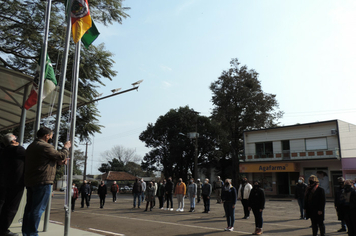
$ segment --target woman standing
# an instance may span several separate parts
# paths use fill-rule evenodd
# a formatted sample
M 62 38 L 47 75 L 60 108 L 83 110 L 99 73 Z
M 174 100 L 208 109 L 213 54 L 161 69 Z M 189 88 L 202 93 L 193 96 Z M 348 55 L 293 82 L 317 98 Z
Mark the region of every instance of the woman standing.
M 255 224 L 256 228 L 254 232 L 251 234 L 255 235 L 259 235 L 262 234 L 263 219 L 262 215 L 265 204 L 265 197 L 264 192 L 260 187 L 260 183 L 259 181 L 255 181 L 253 185 L 253 187 L 250 193 L 249 198 L 248 204 L 249 204 L 248 210 L 252 209 L 255 219 Z
M 153 182 L 149 182 L 148 188 L 147 186 L 146 188 L 145 195 L 146 205 L 146 209 L 143 211 L 147 211 L 148 207 L 149 203 L 150 205 L 150 211 L 152 211 L 153 206 L 153 202 L 155 197 L 154 192 L 155 194 L 155 187 L 153 186 Z
M 306 219 L 310 218 L 312 223 L 312 230 L 313 236 L 316 236 L 318 232 L 318 226 L 320 230 L 320 236 L 324 236 L 325 234 L 324 216 L 325 210 L 325 203 L 326 201 L 325 192 L 323 188 L 319 187 L 319 182 L 318 178 L 314 175 L 309 176 L 309 184 L 307 188 L 304 203 L 304 210 L 306 214 Z
M 188 212 L 194 212 L 195 210 L 195 198 L 197 194 L 197 186 L 194 182 L 194 179 L 192 178 L 191 177 L 187 192 L 188 198 L 189 196 L 190 204 L 190 211 Z
M 225 228 L 225 231 L 233 231 L 234 227 L 235 215 L 235 207 L 237 199 L 237 195 L 236 188 L 231 185 L 231 181 L 230 179 L 226 179 L 223 187 L 222 190 L 221 198 L 224 205 L 225 214 L 227 222 L 227 228 Z
M 98 193 L 100 200 L 100 208 L 104 208 L 103 207 L 105 203 L 105 199 L 107 194 L 107 188 L 105 184 L 104 185 L 104 181 L 101 181 L 101 183 L 98 188 Z
M 158 187 L 157 194 L 159 201 L 159 209 L 163 209 L 164 197 L 165 190 L 164 187 L 162 180 L 159 183 Z

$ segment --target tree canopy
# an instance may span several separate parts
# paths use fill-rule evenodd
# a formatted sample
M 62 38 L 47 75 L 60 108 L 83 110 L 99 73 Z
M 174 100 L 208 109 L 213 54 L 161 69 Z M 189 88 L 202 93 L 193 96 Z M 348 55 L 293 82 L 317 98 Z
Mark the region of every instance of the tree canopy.
M 212 117 L 226 133 L 230 144 L 230 154 L 232 158 L 233 177 L 236 184 L 238 180 L 238 167 L 240 154 L 243 154 L 243 131 L 248 130 L 273 127 L 278 125 L 277 120 L 283 116 L 283 112 L 278 111 L 278 103 L 276 99 L 276 95 L 263 92 L 260 81 L 258 79 L 258 73 L 252 69 L 249 70 L 246 65 L 240 66 L 238 59 L 232 59 L 230 63 L 230 69 L 224 70 L 219 78 L 211 84 L 210 88 L 213 94 L 212 99 L 213 106 Z
M 143 169 L 152 170 L 161 170 L 166 177 L 171 176 L 175 179 L 181 178 L 186 179 L 194 173 L 194 165 L 195 149 L 194 142 L 186 136 L 190 132 L 198 131 L 199 135 L 198 142 L 198 165 L 204 166 L 204 164 L 215 162 L 215 164 L 222 154 L 219 149 L 220 142 L 219 137 L 220 135 L 219 130 L 208 117 L 201 116 L 195 111 L 187 106 L 176 109 L 172 109 L 164 115 L 159 117 L 155 124 L 148 124 L 147 129 L 140 134 L 140 140 L 145 142 L 146 146 L 153 149 L 145 155 L 141 165 Z
M 36 0 L 32 1 L 22 0 L 0 0 L 0 65 L 30 75 L 34 76 L 37 62 L 43 41 L 46 1 Z M 105 49 L 104 44 L 96 45 L 91 45 L 88 50 L 82 47 L 79 74 L 79 95 L 91 101 L 98 93 L 96 89 L 100 85 L 105 85 L 104 80 L 111 80 L 117 73 L 113 68 L 114 62 L 112 58 L 113 54 Z M 48 54 L 51 60 L 58 81 L 62 60 L 63 50 L 66 28 L 64 13 L 65 9 L 64 4 L 64 0 L 54 0 L 52 3 L 50 23 L 48 43 Z M 122 5 L 123 0 L 98 0 L 96 1 L 89 1 L 89 5 L 92 18 L 95 22 L 99 22 L 105 25 L 115 23 L 122 23 L 123 19 L 129 16 Z M 94 103 L 83 107 L 78 108 L 77 115 L 78 115 L 77 122 L 78 128 L 77 133 L 80 140 L 88 140 L 89 136 L 100 131 L 101 125 L 98 124 L 99 111 Z M 75 43 L 71 42 L 66 75 L 66 89 L 71 90 L 72 69 Z

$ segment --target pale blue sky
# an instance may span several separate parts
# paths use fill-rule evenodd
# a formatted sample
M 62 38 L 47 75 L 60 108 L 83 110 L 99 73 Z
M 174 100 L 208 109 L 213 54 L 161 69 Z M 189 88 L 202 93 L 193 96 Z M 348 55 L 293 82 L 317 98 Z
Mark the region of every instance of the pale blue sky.
M 88 173 L 98 173 L 97 169 L 102 161 L 100 154 L 116 145 L 121 145 L 128 148 L 135 148 L 138 154 L 143 157 L 148 150 L 138 138 L 139 134 L 146 129 L 148 123 L 154 123 L 160 115 L 164 115 L 170 109 L 188 105 L 202 115 L 209 116 L 212 109 L 210 84 L 220 76 L 222 71 L 229 68 L 229 63 L 232 58 L 238 58 L 242 64 L 254 69 L 258 72 L 264 92 L 276 94 L 281 110 L 286 113 L 280 121 L 282 125 L 287 125 L 337 119 L 356 124 L 356 107 L 353 103 L 355 82 L 356 43 L 356 1 L 312 1 L 308 0 L 286 1 L 191 0 L 168 1 L 160 0 L 126 0 L 123 5 L 132 9 L 127 12 L 131 17 L 124 20 L 122 25 L 117 24 L 106 27 L 97 25 L 101 34 L 94 44 L 105 43 L 106 48 L 115 54 L 115 69 L 119 74 L 105 87 L 99 88 L 99 92 L 108 95 L 113 88 L 129 89 L 133 82 L 144 79 L 139 90 L 101 101 L 98 106 L 101 113 L 100 124 L 105 126 L 101 133 L 95 136 L 94 145 L 89 148 Z

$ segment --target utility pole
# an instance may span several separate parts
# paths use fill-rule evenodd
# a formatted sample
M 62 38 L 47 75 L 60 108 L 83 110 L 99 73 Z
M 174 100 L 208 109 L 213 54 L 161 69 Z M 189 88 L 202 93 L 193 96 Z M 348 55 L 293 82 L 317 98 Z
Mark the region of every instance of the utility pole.
M 87 163 L 88 155 L 87 157 L 88 149 L 88 142 L 86 142 L 86 146 L 85 157 L 84 170 L 83 181 L 87 179 L 86 178 L 87 172 L 86 174 L 87 167 Z

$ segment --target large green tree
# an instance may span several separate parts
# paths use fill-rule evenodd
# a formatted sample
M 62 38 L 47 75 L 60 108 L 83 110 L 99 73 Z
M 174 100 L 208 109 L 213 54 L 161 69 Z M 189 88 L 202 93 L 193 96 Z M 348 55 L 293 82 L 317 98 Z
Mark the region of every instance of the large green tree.
M 238 183 L 239 173 L 239 159 L 243 153 L 243 131 L 248 130 L 273 127 L 278 125 L 277 121 L 284 113 L 278 110 L 278 103 L 276 99 L 276 95 L 267 93 L 262 90 L 260 81 L 258 79 L 258 73 L 252 69 L 248 69 L 246 65 L 240 66 L 238 59 L 232 59 L 230 63 L 230 69 L 224 70 L 219 78 L 211 84 L 210 88 L 213 94 L 212 99 L 213 106 L 212 117 L 227 134 L 230 145 L 229 155 L 232 160 L 232 173 L 235 184 Z
M 171 176 L 175 179 L 182 177 L 184 180 L 194 173 L 194 167 L 195 149 L 194 142 L 187 137 L 186 134 L 197 130 L 199 134 L 198 143 L 198 165 L 204 166 L 204 164 L 210 163 L 216 161 L 220 158 L 219 143 L 221 136 L 217 127 L 211 121 L 208 117 L 201 116 L 195 111 L 187 106 L 176 109 L 172 109 L 164 115 L 159 117 L 155 124 L 149 124 L 146 130 L 141 133 L 139 139 L 145 143 L 147 147 L 151 148 L 151 151 L 145 155 L 141 165 L 143 169 L 150 170 L 158 170 L 162 171 L 165 177 Z
M 36 0 L 32 1 L 20 0 L 0 0 L 0 65 L 30 75 L 34 75 L 36 66 L 43 40 L 45 12 L 47 1 Z M 79 95 L 91 101 L 98 93 L 96 87 L 105 85 L 104 80 L 111 80 L 117 73 L 113 68 L 114 62 L 112 58 L 113 54 L 105 48 L 103 44 L 95 46 L 95 43 L 87 49 L 82 46 L 79 75 Z M 48 53 L 51 59 L 58 81 L 61 65 L 66 27 L 64 13 L 64 0 L 53 0 L 52 3 L 48 44 Z M 122 0 L 99 0 L 93 1 L 89 0 L 89 4 L 91 15 L 94 21 L 102 23 L 105 25 L 117 22 L 122 24 L 122 20 L 128 16 L 122 4 Z M 96 107 L 96 104 L 91 104 L 84 107 L 78 108 L 77 128 L 77 136 L 81 140 L 88 140 L 90 135 L 100 131 L 101 127 L 98 122 L 99 112 Z M 73 63 L 74 45 L 72 41 L 68 59 L 68 68 L 66 74 L 66 89 L 71 90 L 72 67 Z M 25 137 L 29 138 L 32 136 L 28 135 Z

